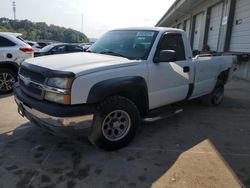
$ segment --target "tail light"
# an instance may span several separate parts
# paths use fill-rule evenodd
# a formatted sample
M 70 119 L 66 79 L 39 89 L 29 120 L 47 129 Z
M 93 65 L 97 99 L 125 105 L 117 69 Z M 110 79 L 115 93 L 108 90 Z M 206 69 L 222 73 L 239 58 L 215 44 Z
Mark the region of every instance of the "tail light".
M 23 48 L 20 48 L 20 50 L 26 53 L 33 53 L 35 51 L 31 48 L 27 47 Z

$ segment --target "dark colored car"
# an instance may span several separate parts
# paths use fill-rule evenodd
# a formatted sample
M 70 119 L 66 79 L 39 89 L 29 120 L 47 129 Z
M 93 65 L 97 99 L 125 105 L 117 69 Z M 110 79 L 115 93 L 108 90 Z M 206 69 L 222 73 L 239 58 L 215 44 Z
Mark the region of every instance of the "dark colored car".
M 43 48 L 44 47 L 53 43 L 49 42 L 37 42 L 37 44 Z
M 47 55 L 61 54 L 77 52 L 82 52 L 84 51 L 83 47 L 79 46 L 80 45 L 68 44 L 53 44 L 49 45 L 41 49 L 40 52 L 36 52 L 34 55 L 35 57 Z

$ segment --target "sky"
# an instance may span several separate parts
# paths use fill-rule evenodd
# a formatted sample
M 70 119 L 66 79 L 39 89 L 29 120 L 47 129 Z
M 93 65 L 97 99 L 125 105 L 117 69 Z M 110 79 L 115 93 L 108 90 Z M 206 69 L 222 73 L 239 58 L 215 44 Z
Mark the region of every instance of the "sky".
M 18 20 L 27 19 L 34 22 L 45 22 L 48 24 L 52 24 L 81 31 L 91 38 L 97 38 L 110 29 L 127 27 L 148 26 L 155 26 L 155 25 L 165 13 L 175 0 L 153 0 L 149 1 L 143 0 L 15 0 L 16 4 L 16 15 Z M 0 17 L 5 17 L 13 19 L 12 0 L 0 0 Z

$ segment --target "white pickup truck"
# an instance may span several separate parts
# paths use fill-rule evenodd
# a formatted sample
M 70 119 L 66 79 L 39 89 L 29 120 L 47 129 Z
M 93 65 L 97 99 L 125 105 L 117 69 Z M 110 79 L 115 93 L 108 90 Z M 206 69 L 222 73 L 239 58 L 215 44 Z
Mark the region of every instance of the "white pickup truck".
M 15 86 L 15 99 L 18 105 L 18 112 L 36 124 L 52 131 L 68 133 L 83 130 L 89 130 L 88 135 L 91 142 L 101 148 L 108 150 L 118 149 L 128 144 L 134 136 L 142 118 L 146 117 L 155 109 L 179 102 L 197 98 L 203 96 L 203 102 L 210 105 L 218 105 L 223 101 L 224 86 L 231 77 L 236 59 L 232 56 L 220 56 L 216 57 L 206 56 L 193 58 L 191 48 L 185 32 L 179 29 L 165 28 L 133 28 L 114 30 L 110 31 L 105 34 L 85 52 L 36 58 L 26 60 L 21 66 L 19 72 L 19 81 Z

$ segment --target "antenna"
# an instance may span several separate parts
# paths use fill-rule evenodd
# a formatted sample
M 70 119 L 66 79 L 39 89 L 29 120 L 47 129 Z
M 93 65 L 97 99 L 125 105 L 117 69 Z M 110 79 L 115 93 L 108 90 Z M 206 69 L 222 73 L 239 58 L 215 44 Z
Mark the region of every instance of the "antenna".
M 16 4 L 14 0 L 12 4 L 13 6 L 13 10 L 14 16 L 14 20 L 16 20 Z

